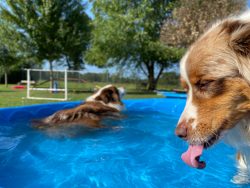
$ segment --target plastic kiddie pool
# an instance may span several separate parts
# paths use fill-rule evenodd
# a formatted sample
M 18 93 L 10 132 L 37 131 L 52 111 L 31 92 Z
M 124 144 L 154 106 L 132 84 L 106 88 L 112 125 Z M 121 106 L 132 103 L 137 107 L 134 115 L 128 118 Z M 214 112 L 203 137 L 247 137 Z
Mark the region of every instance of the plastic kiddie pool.
M 125 118 L 121 120 L 106 120 L 103 122 L 108 128 L 102 129 L 75 128 L 60 131 L 56 130 L 49 132 L 33 129 L 30 124 L 30 120 L 47 116 L 61 109 L 71 108 L 81 103 L 79 102 L 66 102 L 10 108 L 0 108 L 0 187 L 117 187 L 222 187 L 237 187 L 229 181 L 236 171 L 234 164 L 234 153 L 233 149 L 221 143 L 204 152 L 203 157 L 206 158 L 207 166 L 204 170 L 199 170 L 191 168 L 182 162 L 180 157 L 187 147 L 186 143 L 174 135 L 174 131 L 176 124 L 185 104 L 185 98 L 173 98 L 172 97 L 157 99 L 147 99 L 125 100 L 126 109 L 124 112 Z

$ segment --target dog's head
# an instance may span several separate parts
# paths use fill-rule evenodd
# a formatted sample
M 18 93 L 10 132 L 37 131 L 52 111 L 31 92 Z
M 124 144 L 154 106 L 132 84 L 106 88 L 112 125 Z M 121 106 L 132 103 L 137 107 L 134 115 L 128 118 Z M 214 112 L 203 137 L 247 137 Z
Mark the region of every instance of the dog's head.
M 125 94 L 125 89 L 121 87 L 119 88 L 116 87 L 112 85 L 106 85 L 98 90 L 92 95 L 86 99 L 86 102 L 99 102 L 103 103 L 103 104 L 116 109 L 119 111 L 121 111 L 123 108 L 123 104 L 121 100 L 122 98 Z
M 180 65 L 181 82 L 184 88 L 186 88 L 188 96 L 185 108 L 179 120 L 176 130 L 176 134 L 186 140 L 190 145 L 189 149 L 181 158 L 192 167 L 201 168 L 205 168 L 205 163 L 199 162 L 199 157 L 202 153 L 202 149 L 210 146 L 219 138 L 221 134 L 235 126 L 239 120 L 245 116 L 250 111 L 250 13 L 247 20 L 245 17 L 228 19 L 216 24 L 210 29 L 193 44 L 182 59 Z

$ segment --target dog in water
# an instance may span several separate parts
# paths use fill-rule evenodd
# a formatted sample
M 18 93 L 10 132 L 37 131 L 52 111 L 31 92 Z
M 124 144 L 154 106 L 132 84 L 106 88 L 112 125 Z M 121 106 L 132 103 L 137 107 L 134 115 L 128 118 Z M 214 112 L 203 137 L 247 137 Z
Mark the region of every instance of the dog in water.
M 67 109 L 58 111 L 51 115 L 43 119 L 33 121 L 33 126 L 40 129 L 52 128 L 57 129 L 61 127 L 72 127 L 78 125 L 82 125 L 86 127 L 95 128 L 100 128 L 104 127 L 100 122 L 105 118 L 118 119 L 122 117 L 120 113 L 124 106 L 121 100 L 125 93 L 124 88 L 118 88 L 112 85 L 108 85 L 103 87 L 98 90 L 92 95 L 87 98 L 85 102 L 76 107 L 71 109 Z

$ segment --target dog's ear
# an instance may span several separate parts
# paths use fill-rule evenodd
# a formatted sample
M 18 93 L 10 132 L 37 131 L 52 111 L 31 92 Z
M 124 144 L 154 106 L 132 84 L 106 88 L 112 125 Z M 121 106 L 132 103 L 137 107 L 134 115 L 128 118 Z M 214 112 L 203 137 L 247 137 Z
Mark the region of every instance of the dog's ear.
M 245 57 L 248 56 L 250 56 L 250 23 L 242 22 L 238 20 L 234 20 L 232 21 L 228 21 L 224 23 L 223 28 L 224 26 L 226 30 L 230 36 L 229 46 L 237 53 Z

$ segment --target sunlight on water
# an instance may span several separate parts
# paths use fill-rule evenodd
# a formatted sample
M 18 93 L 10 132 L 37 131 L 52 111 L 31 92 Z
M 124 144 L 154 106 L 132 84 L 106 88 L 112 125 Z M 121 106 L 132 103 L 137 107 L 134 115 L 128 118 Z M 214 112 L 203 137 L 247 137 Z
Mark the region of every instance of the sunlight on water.
M 27 122 L 11 125 L 1 125 L 0 128 L 0 187 L 34 187 L 133 187 L 213 187 L 241 187 L 230 182 L 236 171 L 234 157 L 234 150 L 221 143 L 204 152 L 203 158 L 207 163 L 207 168 L 200 170 L 193 169 L 185 165 L 180 159 L 181 153 L 187 149 L 187 145 L 182 141 L 174 136 L 174 130 L 177 119 L 157 112 L 151 111 L 144 112 L 140 111 L 130 111 L 123 120 L 116 121 L 107 120 L 103 122 L 108 128 L 96 130 L 80 127 L 66 128 L 59 130 L 41 131 L 32 129 Z

